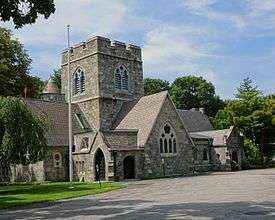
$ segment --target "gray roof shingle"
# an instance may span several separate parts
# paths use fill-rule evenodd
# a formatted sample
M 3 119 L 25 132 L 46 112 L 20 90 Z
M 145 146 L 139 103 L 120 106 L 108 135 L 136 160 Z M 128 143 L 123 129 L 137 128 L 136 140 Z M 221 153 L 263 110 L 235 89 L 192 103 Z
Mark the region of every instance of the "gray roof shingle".
M 127 102 L 123 104 L 121 110 L 117 116 L 116 120 L 115 120 L 113 125 L 113 129 L 138 129 L 138 136 L 137 138 L 138 146 L 143 146 L 146 142 L 150 134 L 152 128 L 165 99 L 169 93 L 166 91 L 143 97 L 138 100 Z
M 68 104 L 60 102 L 53 102 L 45 101 L 37 99 L 23 99 L 24 103 L 29 107 L 32 112 L 38 115 L 46 116 L 49 124 L 48 133 L 47 131 L 46 137 L 48 146 L 68 146 L 69 141 L 68 138 Z M 91 126 L 83 128 L 74 114 L 79 114 L 83 115 L 83 119 L 86 120 L 83 114 L 78 105 L 72 104 L 72 125 L 74 134 L 79 133 L 91 131 Z M 87 122 L 85 125 L 89 125 Z
M 213 139 L 213 146 L 226 146 L 226 141 L 227 139 L 230 135 L 233 129 L 233 127 L 232 125 L 229 129 L 217 130 L 206 131 L 196 132 L 191 132 L 190 135 L 195 138 L 201 136 L 201 137 L 205 136 Z
M 207 116 L 198 111 L 192 110 L 185 110 L 177 109 L 179 115 L 184 123 L 185 126 L 188 132 L 194 132 L 203 131 L 212 130 L 214 129 L 209 120 Z

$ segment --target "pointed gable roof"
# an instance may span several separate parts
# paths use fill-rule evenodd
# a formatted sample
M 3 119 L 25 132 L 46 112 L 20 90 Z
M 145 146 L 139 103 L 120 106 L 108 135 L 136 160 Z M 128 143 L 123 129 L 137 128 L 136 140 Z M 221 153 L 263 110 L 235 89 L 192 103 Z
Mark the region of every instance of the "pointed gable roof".
M 143 146 L 146 142 L 150 134 L 159 113 L 168 94 L 168 91 L 162 92 L 140 98 L 139 100 L 130 101 L 123 104 L 121 110 L 118 114 L 116 119 L 113 125 L 113 130 L 121 130 L 138 129 L 138 145 Z
M 23 101 L 31 111 L 35 114 L 42 116 L 46 116 L 46 119 L 49 124 L 48 130 L 46 134 L 47 144 L 49 146 L 68 146 L 69 140 L 68 136 L 69 132 L 68 123 L 68 104 L 61 102 L 52 102 L 36 99 L 24 99 Z M 91 131 L 92 129 L 86 121 L 85 117 L 83 113 L 80 109 L 78 105 L 72 103 L 72 115 L 73 113 L 72 122 L 73 126 L 72 126 L 74 134 Z M 85 123 L 86 127 L 83 127 L 75 115 L 81 115 Z
M 193 110 L 185 110 L 177 109 L 178 113 L 185 125 L 188 132 L 197 132 L 201 131 L 214 130 L 214 129 L 209 120 L 207 116 L 199 111 Z
M 50 94 L 48 93 L 53 94 L 57 94 L 55 93 L 59 94 L 60 92 L 60 90 L 55 82 L 52 78 L 50 78 L 47 83 L 43 91 L 43 94 Z

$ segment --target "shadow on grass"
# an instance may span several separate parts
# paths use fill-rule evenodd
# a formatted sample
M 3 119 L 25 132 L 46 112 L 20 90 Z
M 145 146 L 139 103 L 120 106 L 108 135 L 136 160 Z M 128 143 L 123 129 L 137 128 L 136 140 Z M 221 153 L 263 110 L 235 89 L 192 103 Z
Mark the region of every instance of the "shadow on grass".
M 91 184 L 87 183 L 72 183 L 74 184 L 66 183 L 53 183 L 51 184 L 39 185 L 35 185 L 21 186 L 23 185 L 13 186 L 1 187 L 0 192 L 0 208 L 7 208 L 17 206 L 22 206 L 42 202 L 53 202 L 58 200 L 79 197 L 79 196 L 92 195 L 109 191 L 122 188 L 125 186 L 120 184 L 103 183 L 101 189 L 98 184 L 92 183 Z

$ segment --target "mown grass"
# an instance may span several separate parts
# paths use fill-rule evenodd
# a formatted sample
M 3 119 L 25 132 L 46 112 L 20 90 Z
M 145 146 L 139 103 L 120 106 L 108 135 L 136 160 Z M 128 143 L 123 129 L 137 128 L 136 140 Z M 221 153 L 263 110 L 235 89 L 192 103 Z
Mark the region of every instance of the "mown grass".
M 18 206 L 30 205 L 31 204 L 43 202 L 52 202 L 64 199 L 73 198 L 88 195 L 92 195 L 126 187 L 126 186 L 121 184 L 115 183 L 111 183 L 103 182 L 101 188 L 98 183 L 82 183 L 76 182 L 72 183 L 66 182 L 47 182 L 45 183 L 10 184 L 4 185 L 0 185 L 0 208 L 8 208 Z

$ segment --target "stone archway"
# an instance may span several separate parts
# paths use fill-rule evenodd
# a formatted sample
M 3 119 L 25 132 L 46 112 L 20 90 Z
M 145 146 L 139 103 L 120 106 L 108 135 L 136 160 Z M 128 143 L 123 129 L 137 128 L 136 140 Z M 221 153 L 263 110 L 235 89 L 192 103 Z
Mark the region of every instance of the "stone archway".
M 127 156 L 123 161 L 123 165 L 124 179 L 135 179 L 135 158 L 132 156 Z
M 105 158 L 103 153 L 101 149 L 98 149 L 96 152 L 94 160 L 95 161 L 94 166 L 95 176 L 95 180 L 98 181 L 100 177 L 100 180 L 105 180 L 106 176 L 105 171 Z
M 236 162 L 237 164 L 238 162 L 238 153 L 235 149 L 232 153 L 232 161 Z
M 231 169 L 234 170 L 238 170 L 239 169 L 238 164 L 238 152 L 239 151 L 236 150 L 232 151 L 231 158 Z

